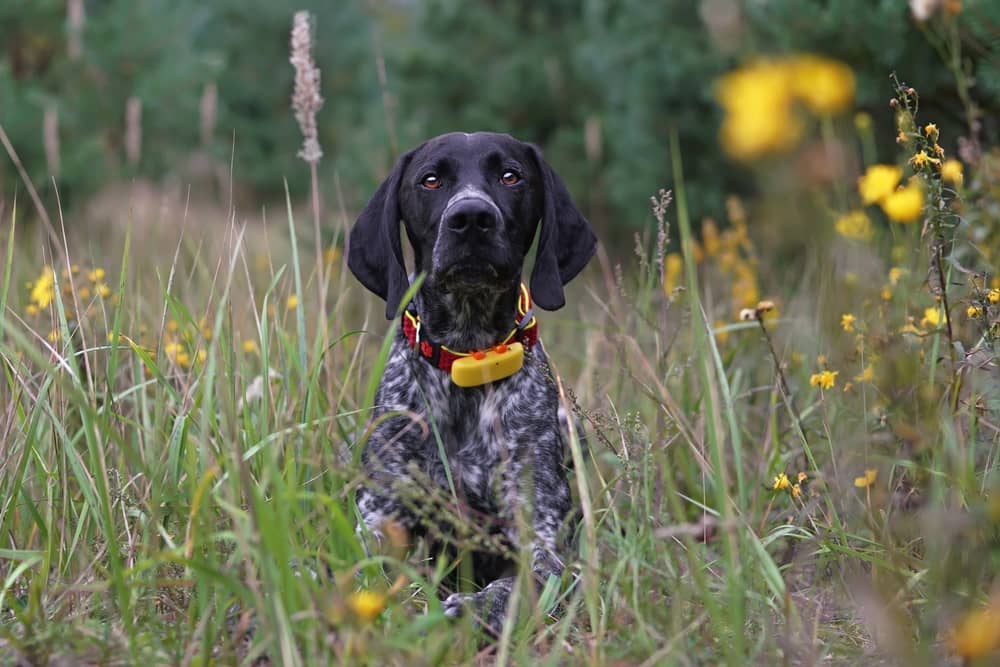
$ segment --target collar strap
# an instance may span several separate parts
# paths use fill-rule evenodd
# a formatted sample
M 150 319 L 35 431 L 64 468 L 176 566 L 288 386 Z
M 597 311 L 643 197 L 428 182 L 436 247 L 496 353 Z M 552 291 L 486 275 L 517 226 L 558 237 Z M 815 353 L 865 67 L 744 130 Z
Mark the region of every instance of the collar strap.
M 410 346 L 419 350 L 419 354 L 430 363 L 441 370 L 451 372 L 454 361 L 470 356 L 479 360 L 485 354 L 486 350 L 473 350 L 465 352 L 455 351 L 426 337 L 421 330 L 420 318 L 411 304 L 403 313 L 402 322 L 402 331 Z M 526 348 L 530 348 L 538 341 L 538 323 L 533 314 L 533 308 L 527 287 L 521 283 L 514 326 L 509 335 L 490 348 L 498 352 L 504 352 L 510 343 L 519 342 Z

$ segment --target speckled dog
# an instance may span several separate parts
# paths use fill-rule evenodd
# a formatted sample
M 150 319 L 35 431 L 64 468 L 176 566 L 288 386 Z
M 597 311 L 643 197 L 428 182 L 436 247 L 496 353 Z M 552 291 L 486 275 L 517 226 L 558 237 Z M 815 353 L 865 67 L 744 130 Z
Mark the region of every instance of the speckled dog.
M 379 539 L 386 520 L 397 520 L 415 534 L 439 537 L 449 531 L 430 508 L 431 487 L 457 502 L 463 516 L 501 536 L 513 550 L 529 549 L 532 573 L 539 584 L 563 572 L 559 535 L 571 507 L 557 394 L 537 333 L 531 302 L 549 311 L 564 306 L 563 286 L 585 266 L 595 251 L 596 237 L 563 184 L 534 146 L 495 133 L 454 133 L 436 137 L 402 156 L 355 223 L 349 238 L 348 265 L 360 282 L 386 301 L 386 318 L 395 318 L 410 283 L 402 252 L 400 222 L 414 250 L 415 274 L 425 275 L 418 292 L 405 308 L 376 397 L 373 427 L 361 456 L 367 476 L 357 502 L 368 530 Z M 453 593 L 443 602 L 447 614 L 456 616 L 463 607 L 471 607 L 491 633 L 501 629 L 514 579 L 510 559 L 493 553 L 473 559 L 476 579 L 485 585 L 476 593 Z M 523 264 L 540 224 L 539 240 L 529 291 L 521 283 Z M 530 517 L 530 535 L 518 530 L 517 516 Z M 472 366 L 472 381 L 455 368 Z

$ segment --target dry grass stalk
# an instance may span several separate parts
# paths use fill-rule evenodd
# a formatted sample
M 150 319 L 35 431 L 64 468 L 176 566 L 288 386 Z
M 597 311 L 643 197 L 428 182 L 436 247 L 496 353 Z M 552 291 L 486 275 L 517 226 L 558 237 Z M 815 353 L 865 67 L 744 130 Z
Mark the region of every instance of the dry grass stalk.
M 68 56 L 71 61 L 79 60 L 82 56 L 83 52 L 82 36 L 85 19 L 85 9 L 83 0 L 67 0 L 67 17 L 68 31 L 67 50 Z
M 202 146 L 206 149 L 211 146 L 214 136 L 214 131 L 217 119 L 218 101 L 218 88 L 216 82 L 209 82 L 204 87 L 199 106 L 200 124 L 200 133 Z
M 127 162 L 131 165 L 137 165 L 141 156 L 142 130 L 141 122 L 142 112 L 142 102 L 137 96 L 131 96 L 126 100 L 125 121 L 126 125 L 125 138 L 125 146 Z
M 49 175 L 53 178 L 58 178 L 60 174 L 60 151 L 58 117 L 58 112 L 56 106 L 50 106 L 45 109 L 43 120 L 43 143 Z

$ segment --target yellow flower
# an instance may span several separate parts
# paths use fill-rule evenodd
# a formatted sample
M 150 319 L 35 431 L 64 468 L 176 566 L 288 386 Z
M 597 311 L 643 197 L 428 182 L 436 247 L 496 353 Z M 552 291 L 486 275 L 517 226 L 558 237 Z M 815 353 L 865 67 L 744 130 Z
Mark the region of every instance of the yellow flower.
M 801 133 L 801 125 L 791 110 L 792 93 L 789 69 L 784 62 L 761 60 L 738 69 L 721 78 L 716 85 L 716 97 L 726 113 L 720 132 L 720 141 L 725 151 L 738 160 L 750 161 L 767 154 L 788 149 L 796 143 Z
M 293 310 L 297 308 L 298 304 L 298 296 L 294 294 L 289 296 L 286 302 L 286 309 Z
M 883 301 L 890 301 L 893 295 L 891 290 L 889 286 L 883 286 L 881 291 L 880 296 Z
M 941 166 L 941 176 L 943 181 L 957 185 L 961 185 L 964 177 L 963 172 L 963 166 L 961 162 L 955 159 L 948 159 Z
M 966 312 L 968 317 L 973 319 L 981 317 L 983 312 L 981 306 L 975 305 L 970 305 Z
M 854 478 L 854 486 L 860 488 L 866 488 L 872 486 L 875 482 L 877 478 L 878 469 L 866 469 L 864 476 Z
M 666 295 L 670 296 L 676 287 L 683 270 L 683 259 L 679 253 L 670 253 L 664 257 L 664 290 Z
M 936 125 L 932 123 L 928 123 L 924 128 L 924 132 L 927 137 L 937 136 L 938 132 L 938 129 Z
M 914 180 L 907 186 L 890 194 L 881 201 L 881 208 L 891 220 L 901 223 L 909 223 L 918 219 L 922 215 L 924 204 L 924 193 L 923 188 L 918 181 Z
M 889 279 L 891 286 L 896 286 L 901 278 L 906 272 L 906 270 L 899 267 L 892 267 L 889 272 Z
M 834 388 L 836 377 L 840 371 L 834 371 L 824 370 L 819 373 L 811 375 L 810 380 L 810 386 L 818 386 L 822 389 L 827 390 Z
M 45 265 L 38 279 L 31 284 L 31 288 L 30 301 L 39 309 L 45 309 L 50 305 L 55 296 L 54 281 L 55 276 L 52 267 Z
M 99 282 L 103 280 L 105 276 L 105 270 L 102 268 L 96 268 L 88 273 L 88 278 L 90 282 L 95 283 Z
M 715 336 L 719 344 L 725 344 L 728 340 L 730 335 L 728 331 L 722 331 L 720 330 L 726 326 L 726 322 L 719 320 L 715 320 L 713 327 Z
M 862 211 L 853 211 L 838 218 L 834 226 L 837 233 L 844 237 L 864 241 L 872 239 L 873 231 L 871 223 L 867 215 Z
M 108 298 L 111 294 L 111 289 L 105 283 L 101 283 L 96 286 L 97 292 L 101 298 Z
M 989 606 L 983 609 L 971 611 L 965 614 L 948 635 L 948 640 L 954 652 L 959 656 L 965 659 L 970 660 L 986 656 L 1000 647 L 1000 601 L 994 600 Z
M 791 497 L 798 499 L 801 495 L 801 485 L 797 483 L 791 487 Z
M 806 473 L 804 472 L 799 472 L 797 478 L 798 482 L 801 483 L 806 481 L 808 477 Z
M 791 59 L 792 76 L 792 85 L 794 93 L 810 110 L 817 114 L 826 115 L 832 114 L 845 110 L 853 103 L 855 91 L 855 81 L 853 73 L 849 67 L 842 63 L 831 59 L 809 55 L 804 55 Z
M 385 608 L 386 604 L 386 597 L 376 592 L 363 590 L 350 594 L 347 599 L 347 605 L 353 611 L 356 616 L 365 621 L 370 622 L 379 616 Z
M 792 485 L 787 475 L 783 472 L 776 476 L 773 481 L 773 490 L 784 490 L 788 489 Z
M 874 369 L 872 364 L 868 364 L 863 368 L 862 372 L 854 377 L 854 382 L 871 382 L 875 376 Z
M 91 289 L 86 286 L 81 286 L 78 290 L 77 294 L 79 298 L 85 300 L 90 298 L 92 294 Z
M 881 201 L 893 193 L 902 176 L 902 171 L 899 167 L 879 164 L 870 166 L 863 176 L 859 178 L 858 185 L 859 193 L 865 205 L 876 203 Z
M 31 303 L 26 306 L 26 314 L 30 316 L 36 316 L 39 312 L 38 308 L 35 304 Z
M 842 328 L 845 332 L 849 332 L 854 331 L 854 324 L 856 321 L 856 317 L 852 314 L 846 313 L 841 315 L 841 324 Z
M 991 304 L 995 304 L 1000 302 L 1000 289 L 995 288 L 990 290 L 987 294 L 987 299 Z
M 936 307 L 925 308 L 923 319 L 921 321 L 921 326 L 937 327 L 941 323 L 942 319 L 940 310 Z
M 825 354 L 821 354 L 816 357 L 816 364 L 821 368 L 825 368 L 828 363 L 828 359 Z
M 341 256 L 341 251 L 339 247 L 335 246 L 329 246 L 324 252 L 324 262 L 328 264 L 332 264 L 338 260 Z
M 921 150 L 912 157 L 909 162 L 914 168 L 919 169 L 931 164 L 940 164 L 940 160 L 931 157 L 923 150 Z
M 51 343 L 56 343 L 60 340 L 61 336 L 59 330 L 53 329 L 48 333 L 47 338 Z
M 259 352 L 259 350 L 257 342 L 251 339 L 242 341 L 242 348 L 243 352 L 248 354 L 253 353 Z

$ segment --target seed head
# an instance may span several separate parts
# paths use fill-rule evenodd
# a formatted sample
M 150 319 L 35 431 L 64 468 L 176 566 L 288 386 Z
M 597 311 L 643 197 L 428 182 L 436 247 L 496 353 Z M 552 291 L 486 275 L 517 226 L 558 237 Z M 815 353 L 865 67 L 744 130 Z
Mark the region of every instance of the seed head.
M 310 14 L 306 11 L 295 12 L 291 40 L 291 54 L 290 61 L 295 70 L 294 90 L 292 97 L 292 106 L 303 137 L 303 146 L 297 155 L 309 164 L 316 164 L 323 155 L 319 143 L 315 116 L 323 104 L 323 99 L 320 94 L 320 71 L 315 65 L 312 55 L 312 37 L 310 21 Z

